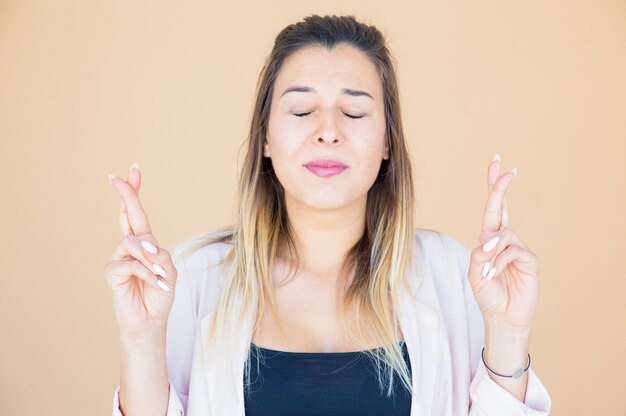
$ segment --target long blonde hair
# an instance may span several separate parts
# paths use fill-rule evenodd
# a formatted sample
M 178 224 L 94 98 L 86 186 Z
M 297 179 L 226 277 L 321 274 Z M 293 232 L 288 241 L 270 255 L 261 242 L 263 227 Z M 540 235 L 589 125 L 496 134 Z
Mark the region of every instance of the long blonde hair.
M 278 35 L 259 76 L 246 153 L 238 184 L 236 224 L 213 232 L 202 234 L 193 245 L 189 246 L 183 255 L 217 242 L 230 243 L 232 247 L 224 261 L 229 265 L 206 343 L 215 342 L 222 358 L 232 357 L 232 346 L 241 334 L 237 332 L 247 316 L 252 316 L 255 330 L 260 322 L 267 298 L 274 318 L 280 327 L 273 293 L 272 268 L 279 248 L 287 248 L 290 265 L 295 260 L 297 272 L 301 259 L 295 249 L 294 236 L 286 211 L 284 190 L 273 170 L 271 160 L 262 156 L 262 149 L 267 130 L 273 89 L 278 72 L 287 57 L 302 47 L 318 45 L 331 49 L 341 42 L 345 42 L 366 54 L 377 68 L 383 85 L 386 126 L 385 139 L 389 149 L 389 159 L 383 161 L 378 175 L 367 196 L 365 229 L 361 238 L 349 251 L 341 268 L 339 277 L 340 298 L 344 302 L 340 310 L 351 308 L 356 312 L 356 323 L 361 339 L 375 340 L 382 347 L 364 352 L 375 362 L 381 392 L 387 383 L 387 397 L 394 391 L 394 373 L 398 374 L 404 387 L 412 391 L 411 376 L 396 338 L 398 324 L 393 312 L 398 310 L 398 290 L 407 290 L 407 269 L 414 261 L 413 248 L 413 209 L 414 201 L 412 171 L 402 126 L 396 72 L 383 35 L 376 27 L 357 22 L 353 16 L 326 16 L 310 15 L 300 22 L 286 26 Z M 244 382 L 250 386 L 250 367 L 247 359 Z M 248 355 L 255 348 L 248 342 Z M 352 272 L 354 277 L 350 283 L 348 277 Z M 353 336 L 347 327 L 346 334 Z

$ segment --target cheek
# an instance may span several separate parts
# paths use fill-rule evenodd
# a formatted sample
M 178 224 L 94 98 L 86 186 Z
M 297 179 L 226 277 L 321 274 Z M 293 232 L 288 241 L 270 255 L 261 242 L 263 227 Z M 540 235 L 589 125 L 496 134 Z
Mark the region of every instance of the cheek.
M 382 158 L 383 154 L 378 145 L 367 148 L 368 152 L 362 154 L 360 160 L 359 173 L 362 178 L 363 183 L 370 187 L 374 182 L 380 170 L 382 162 Z
M 279 180 L 286 189 L 290 183 L 301 179 L 299 170 L 307 170 L 302 165 L 305 161 L 301 152 L 301 147 L 297 140 L 287 131 L 282 130 L 280 135 L 272 135 L 269 141 L 270 145 L 270 155 L 273 168 Z
M 369 119 L 367 120 L 359 120 L 348 122 L 345 128 L 345 130 L 349 136 L 357 138 L 356 140 L 360 141 L 364 141 L 369 144 L 374 141 L 376 141 L 376 137 L 380 136 L 384 133 L 384 129 L 378 120 Z
M 295 142 L 293 138 L 297 137 L 298 131 L 294 128 L 293 123 L 290 123 L 289 120 L 284 117 L 271 115 L 269 121 L 268 125 L 267 140 L 269 144 L 269 150 L 273 163 L 277 158 L 276 163 L 291 151 L 290 146 L 292 147 Z
M 303 155 L 298 154 L 301 152 L 301 143 L 287 132 L 283 131 L 281 135 L 277 136 L 272 136 L 270 142 L 270 155 L 273 163 L 280 165 L 294 165 L 298 163 Z

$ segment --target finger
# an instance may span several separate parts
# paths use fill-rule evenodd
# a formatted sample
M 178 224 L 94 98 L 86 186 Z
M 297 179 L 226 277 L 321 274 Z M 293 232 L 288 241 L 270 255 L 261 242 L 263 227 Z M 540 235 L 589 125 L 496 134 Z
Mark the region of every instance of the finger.
M 127 214 L 126 207 L 123 200 L 120 200 L 120 206 L 119 221 L 121 237 L 123 238 L 133 234 L 128 218 Z
M 129 184 L 135 191 L 138 195 L 141 182 L 141 172 L 139 168 L 139 164 L 138 163 L 134 163 L 130 168 L 128 179 Z
M 498 241 L 495 246 L 495 250 L 493 249 L 487 252 L 488 254 L 488 258 L 494 258 L 500 251 L 504 250 L 507 246 L 511 245 L 515 245 L 523 248 L 527 250 L 528 248 L 522 241 L 518 235 L 509 227 L 503 227 L 494 235 L 498 237 Z
M 503 207 L 501 221 L 501 227 L 510 227 L 510 223 L 509 216 L 507 201 L 506 196 L 506 194 L 503 199 Z
M 500 171 L 501 159 L 499 154 L 496 154 L 493 159 L 488 166 L 488 194 L 492 193 L 493 186 L 497 180 L 500 176 Z
M 151 234 L 151 230 L 147 216 L 135 191 L 126 181 L 117 177 L 113 177 L 110 181 L 121 197 L 126 207 L 127 215 L 131 228 L 133 234 L 140 235 Z
M 122 238 L 128 235 L 132 235 L 132 230 L 129 222 L 125 204 L 124 205 L 124 201 L 120 201 L 120 210 L 119 221 L 121 233 Z M 129 185 L 134 189 L 137 195 L 139 191 L 140 183 L 141 176 L 138 163 L 134 163 L 130 168 L 128 180 Z
M 104 273 L 105 279 L 111 288 L 123 285 L 129 282 L 134 276 L 144 281 L 154 287 L 160 290 L 166 290 L 158 283 L 162 279 L 143 265 L 142 263 L 135 259 L 136 260 L 129 260 L 111 261 L 105 266 Z
M 496 154 L 491 162 L 488 167 L 488 193 L 491 193 L 493 186 L 496 181 L 500 176 L 501 158 L 499 154 Z M 501 219 L 501 226 L 510 227 L 510 222 L 507 201 L 505 195 L 503 202 L 503 209 Z
M 499 230 L 501 226 L 504 195 L 508 186 L 511 182 L 513 177 L 513 173 L 508 172 L 498 178 L 493 187 L 492 191 L 489 196 L 483 216 L 481 231 L 481 236 L 492 234 Z M 485 241 L 479 241 L 481 244 Z
M 517 246 L 523 249 L 528 250 L 526 246 L 512 229 L 504 227 L 496 233 L 485 243 L 476 247 L 472 250 L 470 266 L 468 273 L 472 287 L 476 286 L 481 280 L 487 276 L 488 272 L 492 269 L 494 261 L 498 254 L 510 246 Z
M 500 275 L 506 268 L 508 264 L 514 261 L 523 267 L 525 265 L 529 267 L 534 267 L 537 263 L 536 255 L 524 248 L 516 245 L 509 245 L 495 257 L 492 263 L 492 267 L 486 277 L 488 281 Z
M 114 260 L 121 260 L 130 256 L 141 262 L 145 266 L 153 272 L 161 277 L 168 283 L 174 285 L 177 277 L 177 273 L 170 254 L 167 250 L 158 247 L 155 239 L 151 236 L 144 236 L 140 237 L 134 236 L 126 236 L 117 246 L 111 258 Z

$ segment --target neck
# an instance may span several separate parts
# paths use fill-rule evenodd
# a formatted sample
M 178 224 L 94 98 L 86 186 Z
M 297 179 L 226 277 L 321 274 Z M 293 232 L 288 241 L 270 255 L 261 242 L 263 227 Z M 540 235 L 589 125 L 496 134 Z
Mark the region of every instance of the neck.
M 345 207 L 339 209 L 320 211 L 304 205 L 286 196 L 286 203 L 289 221 L 295 234 L 296 247 L 303 261 L 304 270 L 325 275 L 329 272 L 337 272 L 350 248 L 354 246 L 362 236 L 365 226 L 366 196 Z

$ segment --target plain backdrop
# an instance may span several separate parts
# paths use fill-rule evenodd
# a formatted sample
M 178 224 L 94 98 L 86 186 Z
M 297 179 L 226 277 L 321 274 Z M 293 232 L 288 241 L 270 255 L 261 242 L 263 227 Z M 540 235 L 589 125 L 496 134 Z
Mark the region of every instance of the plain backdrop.
M 106 173 L 125 177 L 132 162 L 139 162 L 144 176 L 140 196 L 159 242 L 167 249 L 192 234 L 232 223 L 235 192 L 258 74 L 279 30 L 309 14 L 351 14 L 383 31 L 398 64 L 402 113 L 413 159 L 418 207 L 415 226 L 447 232 L 468 247 L 475 247 L 487 195 L 486 168 L 495 153 L 502 155 L 502 169 L 520 171 L 507 192 L 512 228 L 541 261 L 539 302 L 530 349 L 533 367 L 553 398 L 553 415 L 626 415 L 626 285 L 624 269 L 626 222 L 626 1 L 471 1 L 461 2 L 411 1 L 225 2 L 205 1 L 0 1 L 0 415 L 109 415 L 120 368 L 117 326 L 102 268 L 119 240 L 118 213 L 119 199 Z

